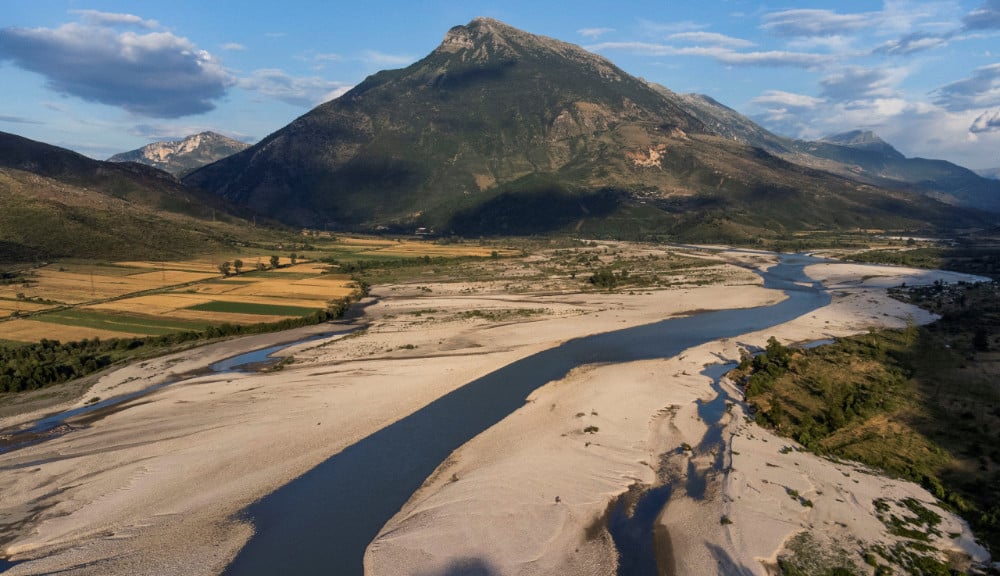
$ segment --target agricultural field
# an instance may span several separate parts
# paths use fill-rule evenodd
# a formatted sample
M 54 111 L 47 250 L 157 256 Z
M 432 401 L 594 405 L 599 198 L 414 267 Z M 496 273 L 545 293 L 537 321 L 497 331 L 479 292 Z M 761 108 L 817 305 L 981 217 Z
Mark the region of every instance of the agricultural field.
M 209 326 L 225 324 L 246 325 L 271 323 L 308 316 L 352 295 L 359 287 L 349 272 L 339 272 L 336 262 L 369 261 L 389 262 L 458 261 L 520 255 L 521 250 L 469 243 L 437 243 L 423 240 L 324 236 L 304 236 L 301 243 L 252 248 L 184 260 L 100 262 L 70 259 L 23 270 L 17 281 L 0 285 L 0 341 L 36 342 L 42 339 L 73 341 L 89 338 L 127 338 L 206 330 Z M 224 276 L 219 267 L 224 263 L 231 264 L 230 273 Z M 238 260 L 242 265 L 238 273 L 234 266 Z
M 73 341 L 88 338 L 128 338 L 203 330 L 209 326 L 228 323 L 242 325 L 268 323 L 306 316 L 350 295 L 356 286 L 349 276 L 328 273 L 330 267 L 305 260 L 297 260 L 294 266 L 288 257 L 279 259 L 280 268 L 257 270 L 256 258 L 241 256 L 246 263 L 241 273 L 223 277 L 219 269 L 220 262 L 236 260 L 240 256 L 224 255 L 210 259 L 170 262 L 56 263 L 28 271 L 21 282 L 0 287 L 0 341 L 34 342 L 43 339 Z M 269 257 L 260 260 L 269 265 Z

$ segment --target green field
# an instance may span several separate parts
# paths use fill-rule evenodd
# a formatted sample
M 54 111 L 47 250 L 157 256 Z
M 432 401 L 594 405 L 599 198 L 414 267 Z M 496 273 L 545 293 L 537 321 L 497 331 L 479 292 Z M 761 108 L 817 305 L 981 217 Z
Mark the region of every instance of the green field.
M 145 317 L 122 314 L 71 309 L 37 315 L 32 319 L 50 323 L 148 335 L 162 335 L 178 332 L 205 330 L 206 323 L 163 318 Z
M 315 312 L 320 309 L 304 307 L 227 301 L 213 301 L 188 307 L 187 309 L 201 311 L 232 313 L 297 317 L 306 316 Z

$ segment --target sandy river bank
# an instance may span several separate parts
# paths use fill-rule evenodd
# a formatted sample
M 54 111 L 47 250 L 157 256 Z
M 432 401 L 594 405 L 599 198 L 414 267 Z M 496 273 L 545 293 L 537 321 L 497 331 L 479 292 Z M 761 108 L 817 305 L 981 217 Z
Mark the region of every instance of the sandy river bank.
M 761 306 L 779 301 L 784 294 L 762 288 L 758 276 L 728 265 L 724 284 L 625 293 L 508 294 L 489 286 L 455 284 L 378 287 L 379 301 L 367 310 L 369 329 L 352 335 L 315 341 L 289 349 L 296 361 L 279 373 L 202 375 L 165 387 L 126 408 L 55 439 L 0 456 L 4 553 L 17 563 L 9 574 L 218 574 L 252 535 L 252 523 L 234 519 L 243 508 L 350 445 L 481 375 L 576 337 L 615 330 L 693 311 Z M 701 346 L 669 359 L 583 367 L 535 391 L 521 408 L 455 452 L 382 530 L 365 555 L 366 572 L 377 574 L 438 574 L 457 567 L 479 567 L 497 574 L 614 574 L 616 554 L 599 521 L 611 500 L 635 483 L 652 484 L 667 470 L 688 474 L 706 469 L 710 455 L 676 450 L 685 443 L 697 447 L 709 429 L 697 409 L 717 396 L 711 379 L 701 374 L 705 365 L 739 358 L 740 347 L 762 346 L 770 335 L 795 343 L 932 319 L 926 313 L 885 297 L 885 286 L 955 280 L 960 276 L 893 268 L 824 263 L 806 271 L 834 294 L 832 304 L 775 328 Z M 822 526 L 835 539 L 838 529 L 879 537 L 864 506 L 866 490 L 882 489 L 889 481 L 857 470 L 845 484 L 842 469 L 804 453 L 776 454 L 782 443 L 742 419 L 735 409 L 724 424 L 733 473 L 705 478 L 705 498 L 695 499 L 679 490 L 660 520 L 670 532 L 678 573 L 710 573 L 724 562 L 762 575 L 764 565 L 802 526 Z M 252 345 L 240 340 L 124 368 L 102 378 L 83 398 L 112 395 L 141 388 L 171 373 L 184 374 L 252 346 L 266 345 L 266 336 Z M 831 495 L 808 510 L 780 504 L 788 498 L 764 460 L 782 467 L 784 483 Z M 773 257 L 732 253 L 729 260 L 766 267 Z M 979 555 L 963 526 L 950 526 L 964 535 L 950 544 Z M 918 487 L 896 482 L 892 489 L 931 501 Z M 857 498 L 833 498 L 832 494 L 862 494 Z M 28 417 L 6 417 L 3 426 Z M 734 520 L 721 527 L 721 514 Z

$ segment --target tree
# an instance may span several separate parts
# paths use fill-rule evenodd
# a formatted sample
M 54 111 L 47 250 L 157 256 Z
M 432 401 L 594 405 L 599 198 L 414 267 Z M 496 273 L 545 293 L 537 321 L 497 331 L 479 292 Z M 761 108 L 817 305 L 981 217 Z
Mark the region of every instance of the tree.
M 229 276 L 231 269 L 231 264 L 228 260 L 218 265 L 219 272 L 225 276 Z
M 280 260 L 279 256 L 275 255 L 271 255 L 273 256 L 270 256 L 270 267 L 273 269 L 277 269 L 279 266 Z
M 242 260 L 240 259 L 235 259 L 233 263 L 234 268 L 237 275 L 240 274 L 242 268 L 244 264 Z
M 293 251 L 290 255 L 290 259 L 291 265 L 295 265 L 296 263 L 297 258 L 297 254 L 294 252 Z

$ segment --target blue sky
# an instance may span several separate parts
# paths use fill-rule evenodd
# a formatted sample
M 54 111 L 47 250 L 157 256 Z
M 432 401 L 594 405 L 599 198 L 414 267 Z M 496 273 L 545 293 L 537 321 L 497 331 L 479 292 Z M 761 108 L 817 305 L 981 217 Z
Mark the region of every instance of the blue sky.
M 1000 0 L 915 0 L 769 3 L 723 0 L 634 2 L 585 0 L 571 2 L 387 1 L 367 2 L 216 0 L 158 2 L 59 0 L 4 0 L 0 26 L 0 130 L 59 145 L 100 159 L 157 140 L 177 138 L 210 129 L 253 143 L 379 70 L 406 66 L 434 50 L 450 27 L 487 15 L 527 31 L 576 43 L 607 57 L 626 71 L 677 91 L 705 93 L 783 135 L 811 138 L 858 128 L 873 129 L 908 156 L 942 158 L 973 168 L 1000 167 Z

